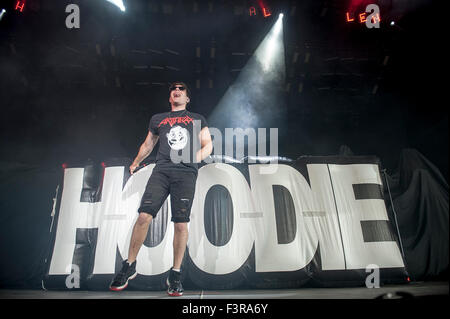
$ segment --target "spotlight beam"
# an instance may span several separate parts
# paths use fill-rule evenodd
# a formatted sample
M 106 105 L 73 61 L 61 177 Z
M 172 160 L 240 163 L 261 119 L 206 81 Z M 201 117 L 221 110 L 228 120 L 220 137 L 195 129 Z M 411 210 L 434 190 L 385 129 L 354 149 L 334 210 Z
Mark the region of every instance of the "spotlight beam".
M 122 0 L 106 0 L 109 2 L 115 5 L 123 12 L 125 12 L 126 9 L 124 5 Z
M 285 110 L 282 95 L 282 90 L 284 86 L 285 76 L 285 52 L 284 48 L 282 14 L 279 17 L 255 51 L 253 55 L 241 71 L 234 83 L 229 87 L 209 117 L 208 122 L 213 126 L 220 129 L 231 128 L 249 128 L 270 127 L 279 126 L 280 121 L 285 120 Z
M 276 54 L 280 54 L 280 50 L 284 48 L 278 44 L 280 39 L 279 35 L 282 30 L 282 26 L 283 16 L 281 13 L 274 26 L 266 37 L 262 44 L 261 43 L 262 48 L 258 48 L 256 52 L 257 57 L 262 64 L 264 72 L 269 72 L 271 67 L 273 64 L 273 58 Z
M 0 12 L 0 20 L 1 20 L 6 12 L 5 8 L 4 10 L 3 8 Z

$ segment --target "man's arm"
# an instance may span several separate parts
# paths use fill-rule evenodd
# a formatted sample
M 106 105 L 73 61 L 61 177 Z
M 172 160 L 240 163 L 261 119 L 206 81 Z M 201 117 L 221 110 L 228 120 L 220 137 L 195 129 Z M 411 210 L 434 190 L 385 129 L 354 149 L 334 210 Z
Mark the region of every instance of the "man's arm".
M 210 133 L 208 127 L 204 127 L 200 132 L 199 134 L 199 138 L 201 143 L 201 149 L 197 152 L 196 157 L 197 162 L 199 163 L 212 153 L 213 147 L 213 146 Z
M 130 173 L 133 174 L 134 169 L 139 166 L 142 161 L 147 157 L 149 156 L 157 142 L 160 136 L 152 134 L 150 130 L 144 142 L 140 147 L 138 154 L 133 162 L 130 167 Z

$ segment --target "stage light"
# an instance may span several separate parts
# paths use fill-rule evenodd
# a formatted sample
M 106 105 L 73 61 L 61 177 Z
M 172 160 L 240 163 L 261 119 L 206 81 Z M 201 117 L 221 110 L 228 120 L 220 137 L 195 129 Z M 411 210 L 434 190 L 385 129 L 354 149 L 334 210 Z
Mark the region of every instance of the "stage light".
M 0 13 L 0 22 L 6 12 L 5 8 L 4 10 L 3 8 Z
M 126 9 L 124 5 L 122 0 L 106 0 L 109 2 L 115 5 L 123 12 L 125 12 Z
M 390 25 L 393 26 L 395 25 L 395 21 L 391 21 Z

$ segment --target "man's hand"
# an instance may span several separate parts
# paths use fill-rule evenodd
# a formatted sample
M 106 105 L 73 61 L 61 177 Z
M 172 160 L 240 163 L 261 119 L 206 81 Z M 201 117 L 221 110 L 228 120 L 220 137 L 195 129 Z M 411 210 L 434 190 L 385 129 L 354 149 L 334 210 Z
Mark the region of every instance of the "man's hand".
M 134 170 L 140 165 L 137 163 L 133 162 L 130 166 L 129 168 L 130 170 L 131 175 L 135 174 L 134 173 Z
M 149 131 L 145 141 L 144 142 L 141 146 L 140 148 L 137 156 L 132 163 L 129 168 L 132 175 L 134 174 L 134 171 L 145 158 L 150 154 L 157 142 L 159 138 L 159 136 L 158 135 L 154 135 Z

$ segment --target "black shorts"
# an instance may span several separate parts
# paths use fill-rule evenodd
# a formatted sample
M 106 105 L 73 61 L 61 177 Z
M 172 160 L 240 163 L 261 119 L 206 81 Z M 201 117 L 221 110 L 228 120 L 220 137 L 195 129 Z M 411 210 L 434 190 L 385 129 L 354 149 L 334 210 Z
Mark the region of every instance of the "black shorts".
M 172 222 L 178 223 L 189 222 L 190 220 L 190 213 L 194 196 L 197 176 L 194 172 L 177 170 L 160 170 L 154 169 L 149 179 L 138 210 L 139 213 L 147 213 L 155 217 L 170 193 L 171 197 Z

